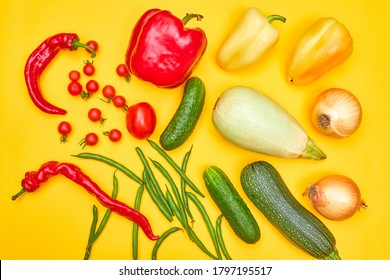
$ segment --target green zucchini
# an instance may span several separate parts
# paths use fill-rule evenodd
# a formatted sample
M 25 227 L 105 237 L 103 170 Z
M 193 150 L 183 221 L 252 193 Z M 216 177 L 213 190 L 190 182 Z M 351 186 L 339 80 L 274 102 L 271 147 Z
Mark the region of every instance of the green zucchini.
M 189 137 L 192 133 L 203 109 L 206 91 L 205 90 L 205 86 L 202 80 L 197 77 L 191 77 L 186 82 L 183 95 L 181 102 L 174 115 L 160 137 L 160 145 L 166 150 L 172 150 L 182 145 Z
M 242 169 L 240 180 L 244 191 L 249 198 L 253 203 L 276 228 L 289 240 L 294 244 L 304 250 L 316 259 L 341 259 L 335 246 L 335 238 L 328 228 L 315 216 L 300 204 L 294 197 L 286 185 L 278 171 L 270 164 L 264 161 L 259 161 L 248 165 Z
M 256 243 L 260 238 L 260 229 L 255 219 L 247 206 L 225 173 L 219 168 L 215 166 L 211 166 L 206 168 L 203 174 L 205 184 L 211 197 L 222 213 L 237 236 L 246 243 Z

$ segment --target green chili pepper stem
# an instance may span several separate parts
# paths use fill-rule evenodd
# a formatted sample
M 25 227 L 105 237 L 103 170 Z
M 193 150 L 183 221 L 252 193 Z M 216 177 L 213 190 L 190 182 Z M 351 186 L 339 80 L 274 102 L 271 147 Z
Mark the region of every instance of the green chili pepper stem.
M 157 258 L 157 252 L 162 243 L 168 236 L 177 231 L 182 229 L 178 227 L 173 227 L 164 232 L 156 242 L 153 248 L 152 253 L 152 260 L 156 260 Z
M 193 194 L 192 193 L 188 193 L 188 196 L 196 206 L 201 214 L 204 221 L 205 222 L 213 242 L 217 253 L 218 259 L 222 259 L 222 257 L 217 239 L 216 234 L 216 233 L 209 217 L 204 207 L 197 197 Z
M 157 151 L 159 152 L 161 156 L 165 158 L 172 167 L 179 173 L 189 186 L 192 189 L 198 194 L 203 197 L 205 197 L 204 195 L 195 185 L 188 177 L 183 171 L 167 153 L 159 146 L 154 142 L 151 140 L 147 139 L 147 140 L 152 147 Z
M 137 223 L 133 223 L 132 238 L 132 251 L 133 259 L 136 260 L 138 259 L 138 231 L 139 227 Z M 141 203 L 142 196 L 145 186 L 146 185 L 142 185 L 138 188 L 137 192 L 134 205 L 134 209 L 139 212 Z
M 88 260 L 90 255 L 94 238 L 96 227 L 98 219 L 98 210 L 96 206 L 94 204 L 93 207 L 93 219 L 91 224 L 89 236 L 85 254 L 84 256 L 84 260 Z
M 86 159 L 91 159 L 99 161 L 107 164 L 115 168 L 123 173 L 133 180 L 140 184 L 143 184 L 143 182 L 141 178 L 140 178 L 134 173 L 123 165 L 109 158 L 98 154 L 88 153 L 81 153 L 77 155 L 72 155 L 75 157 Z
M 278 15 L 271 15 L 267 17 L 267 19 L 270 24 L 274 21 L 276 20 L 281 21 L 284 23 L 286 22 L 286 18 L 282 16 Z
M 182 19 L 183 25 L 186 25 L 192 18 L 196 18 L 198 20 L 196 21 L 201 21 L 203 18 L 203 16 L 199 14 L 189 13 L 187 13 L 185 17 Z
M 27 191 L 23 188 L 21 189 L 23 190 L 21 190 L 16 194 L 12 196 L 12 200 L 14 201 L 15 200 L 21 195 Z
M 77 38 L 76 40 L 74 40 L 72 44 L 72 49 L 74 50 L 78 50 L 76 49 L 80 47 L 83 48 L 87 49 L 91 52 L 91 56 L 93 59 L 96 55 L 95 51 L 89 46 L 80 42 Z
M 223 215 L 221 215 L 217 218 L 216 227 L 216 233 L 219 244 L 221 248 L 222 252 L 227 260 L 232 260 L 232 259 L 229 254 L 226 247 L 222 234 L 222 230 L 221 226 Z

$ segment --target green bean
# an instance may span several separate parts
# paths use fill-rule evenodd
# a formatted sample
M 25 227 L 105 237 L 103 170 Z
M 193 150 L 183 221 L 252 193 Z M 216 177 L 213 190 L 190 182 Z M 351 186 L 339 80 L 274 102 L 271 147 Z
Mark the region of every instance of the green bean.
M 96 229 L 97 222 L 98 218 L 98 210 L 96 206 L 94 204 L 93 209 L 93 219 L 91 227 L 90 232 L 89 238 L 84 259 L 89 259 L 90 253 L 92 246 L 92 245 L 97 239 L 100 235 L 104 228 L 111 214 L 111 210 L 107 209 L 103 218 L 97 230 Z M 115 175 L 116 170 L 113 175 L 113 187 L 112 198 L 116 198 L 117 197 L 118 189 L 118 181 L 116 176 Z
M 211 258 L 215 260 L 219 259 L 211 253 L 205 246 L 201 241 L 191 227 L 190 229 L 189 227 L 189 233 L 191 237 L 191 240 L 205 253 Z
M 168 189 L 167 190 L 167 198 L 172 208 L 172 209 L 180 222 L 186 230 L 191 240 L 205 253 L 211 258 L 216 260 L 217 259 L 205 246 L 198 237 L 191 227 L 188 226 L 188 223 L 184 224 L 182 217 L 178 208 L 174 202 L 173 198 Z
M 106 210 L 105 214 L 95 234 L 95 236 L 94 240 L 96 240 L 101 233 L 105 226 L 111 214 L 111 212 L 110 210 Z M 112 198 L 116 199 L 118 191 L 118 180 L 116 176 L 114 171 L 113 180 L 113 187 Z
M 153 248 L 152 253 L 152 260 L 156 260 L 157 258 L 157 252 L 163 241 L 171 234 L 179 230 L 181 230 L 182 229 L 178 227 L 174 227 L 169 229 L 165 232 L 164 232 L 156 242 Z
M 133 223 L 132 240 L 132 251 L 133 259 L 136 260 L 138 259 L 138 232 L 139 226 L 137 223 Z M 139 211 L 141 202 L 142 195 L 145 187 L 146 186 L 142 185 L 138 188 L 134 205 L 134 209 L 137 211 Z
M 217 236 L 216 238 L 216 233 L 209 217 L 204 207 L 197 197 L 193 194 L 188 192 L 188 196 L 193 202 L 196 206 L 201 214 L 203 219 L 205 222 L 213 242 L 217 253 L 218 259 L 222 259 L 222 257 L 218 243 Z
M 232 259 L 229 254 L 226 247 L 225 243 L 223 239 L 221 225 L 223 215 L 221 215 L 217 218 L 216 227 L 216 233 L 219 244 L 221 248 L 222 252 L 227 260 L 232 260 Z
M 92 245 L 96 228 L 97 223 L 98 219 L 98 210 L 96 206 L 94 204 L 93 206 L 93 219 L 91 224 L 89 236 L 85 254 L 84 256 L 84 260 L 88 260 L 90 255 Z
M 147 174 L 145 169 L 143 172 L 143 181 L 144 179 L 146 189 L 154 202 L 161 212 L 170 222 L 173 220 L 172 217 L 171 209 L 168 210 L 165 205 L 161 202 L 160 198 L 155 192 L 149 181 Z
M 166 194 L 167 200 L 171 209 L 172 209 L 173 213 L 178 219 L 181 224 L 186 228 L 184 221 L 185 221 L 181 212 L 179 209 L 179 208 L 174 201 L 174 200 L 170 192 L 167 187 L 166 192 Z
M 136 151 L 140 158 L 144 166 L 144 168 L 149 179 L 157 194 L 160 199 L 160 202 L 164 205 L 166 210 L 168 210 L 168 212 L 172 212 L 171 211 L 164 195 L 153 173 L 147 160 L 142 151 L 139 147 L 136 147 Z M 172 215 L 172 213 L 169 214 Z
M 165 151 L 154 142 L 151 140 L 147 139 L 147 140 L 152 147 L 157 151 L 159 152 L 161 156 L 165 158 L 170 165 L 179 173 L 189 186 L 192 189 L 198 194 L 203 197 L 204 197 L 204 195 L 195 185 L 188 177 L 184 172 L 175 162 Z
M 189 207 L 188 200 L 187 192 L 186 187 L 186 182 L 184 178 L 182 176 L 181 179 L 181 190 L 183 202 L 187 212 L 188 215 L 191 219 L 193 224 L 194 220 L 192 214 Z M 192 149 L 193 146 L 191 146 L 190 150 L 186 153 L 183 160 L 181 170 L 182 168 L 183 172 L 186 172 L 187 165 Z
M 134 173 L 126 167 L 123 165 L 107 157 L 101 155 L 90 153 L 81 153 L 77 155 L 72 155 L 79 158 L 88 159 L 93 159 L 98 161 L 103 162 L 119 170 L 132 179 L 138 183 L 141 184 L 143 183 L 141 178 L 140 178 Z

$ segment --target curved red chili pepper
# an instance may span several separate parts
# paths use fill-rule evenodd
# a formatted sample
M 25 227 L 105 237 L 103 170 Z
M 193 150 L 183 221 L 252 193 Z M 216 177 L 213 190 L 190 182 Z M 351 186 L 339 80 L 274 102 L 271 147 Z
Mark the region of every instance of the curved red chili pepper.
M 39 45 L 30 55 L 26 63 L 24 72 L 26 84 L 30 97 L 36 106 L 44 112 L 52 114 L 67 114 L 66 110 L 56 107 L 44 99 L 39 83 L 39 78 L 46 67 L 61 49 L 75 50 L 79 47 L 85 48 L 91 51 L 91 56 L 94 57 L 95 53 L 93 49 L 86 45 L 79 42 L 79 39 L 77 35 L 73 33 L 61 33 L 56 35 L 55 35 L 48 38 Z
M 33 192 L 40 187 L 42 183 L 46 182 L 50 177 L 61 174 L 83 187 L 91 194 L 95 196 L 101 204 L 110 210 L 138 224 L 149 239 L 156 240 L 160 237 L 153 234 L 151 227 L 146 217 L 140 213 L 122 202 L 112 198 L 107 194 L 94 182 L 86 175 L 82 172 L 80 168 L 75 165 L 68 163 L 60 163 L 53 160 L 42 165 L 37 171 L 27 172 L 21 184 L 23 188 L 19 193 L 12 197 L 13 201 L 26 191 L 29 192 Z

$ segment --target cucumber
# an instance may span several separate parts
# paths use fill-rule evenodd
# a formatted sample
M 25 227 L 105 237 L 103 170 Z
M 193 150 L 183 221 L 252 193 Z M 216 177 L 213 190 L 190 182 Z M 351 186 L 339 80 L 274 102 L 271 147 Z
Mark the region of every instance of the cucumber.
M 315 216 L 300 204 L 294 197 L 278 172 L 272 165 L 264 161 L 259 161 L 248 165 L 242 169 L 240 180 L 244 191 L 249 198 L 253 203 L 264 215 L 288 240 L 308 253 L 315 258 L 320 259 L 341 259 L 335 246 L 335 238 L 328 228 Z
M 222 213 L 237 236 L 246 243 L 256 243 L 260 238 L 260 229 L 255 219 L 247 206 L 225 173 L 219 168 L 215 166 L 210 166 L 203 171 L 203 176 L 206 186 L 211 197 Z
M 197 123 L 203 108 L 206 93 L 203 81 L 197 77 L 191 77 L 186 82 L 183 95 L 181 102 L 174 115 L 160 137 L 160 145 L 166 150 L 172 150 L 182 145 L 189 137 L 192 133 Z

